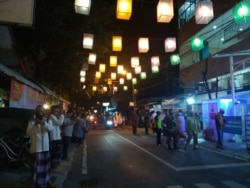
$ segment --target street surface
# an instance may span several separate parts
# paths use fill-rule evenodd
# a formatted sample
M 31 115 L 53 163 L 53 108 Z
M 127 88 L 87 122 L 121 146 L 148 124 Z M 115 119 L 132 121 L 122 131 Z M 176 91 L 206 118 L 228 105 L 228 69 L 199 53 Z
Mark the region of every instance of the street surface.
M 88 133 L 87 138 L 87 148 L 83 156 L 83 147 L 77 148 L 71 167 L 66 180 L 62 188 L 86 188 L 90 187 L 111 188 L 135 188 L 139 187 L 148 188 L 236 188 L 250 188 L 250 163 L 243 160 L 226 156 L 212 150 L 201 147 L 197 150 L 193 150 L 191 144 L 187 152 L 183 149 L 175 150 L 168 150 L 164 147 L 160 147 L 156 146 L 156 135 L 144 135 L 143 129 L 140 129 L 138 135 L 132 135 L 132 130 L 128 129 L 116 128 L 112 130 L 106 130 L 102 128 L 98 128 Z M 178 147 L 183 148 L 185 142 L 180 142 Z

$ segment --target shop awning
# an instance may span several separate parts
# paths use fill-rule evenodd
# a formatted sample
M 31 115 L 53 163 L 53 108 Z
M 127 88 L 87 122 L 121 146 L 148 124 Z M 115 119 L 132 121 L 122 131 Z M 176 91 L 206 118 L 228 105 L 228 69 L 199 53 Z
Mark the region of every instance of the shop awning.
M 0 63 L 0 72 L 4 73 L 4 74 L 13 78 L 28 86 L 32 87 L 32 88 L 37 90 L 43 93 L 44 93 L 44 90 L 39 86 L 35 83 L 26 78 L 20 74 L 10 69 L 4 65 Z

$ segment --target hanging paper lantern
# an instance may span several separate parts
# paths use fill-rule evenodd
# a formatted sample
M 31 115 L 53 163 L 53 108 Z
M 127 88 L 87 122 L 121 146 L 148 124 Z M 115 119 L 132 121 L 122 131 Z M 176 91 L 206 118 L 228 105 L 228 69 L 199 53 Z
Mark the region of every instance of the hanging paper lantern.
M 95 78 L 99 79 L 100 77 L 101 79 L 101 72 L 99 72 L 97 71 L 95 75 Z
M 93 86 L 92 89 L 92 91 L 97 91 L 97 86 Z
M 85 75 L 86 77 L 86 71 L 85 70 L 81 70 L 80 72 L 80 76 L 84 77 Z
M 123 90 L 126 91 L 128 90 L 128 86 L 123 86 Z
M 159 71 L 159 66 L 151 66 L 151 69 L 152 73 L 158 73 Z
M 132 83 L 133 85 L 137 84 L 137 79 L 136 78 L 132 78 Z
M 137 66 L 136 68 L 135 66 L 135 74 L 140 74 L 141 72 L 141 66 Z
M 116 80 L 116 73 L 112 72 L 111 74 L 111 78 L 112 80 Z
M 108 89 L 107 86 L 103 86 L 102 90 L 104 91 L 102 92 L 107 92 Z
M 140 75 L 141 80 L 142 79 L 146 79 L 147 75 L 146 76 L 146 72 L 141 72 Z
M 245 23 L 249 23 L 250 19 L 250 2 L 248 1 L 242 1 L 238 3 L 233 9 L 233 14 L 235 22 L 239 24 Z
M 114 92 L 117 92 L 118 91 L 118 87 L 116 86 L 114 86 L 113 89 Z
M 88 49 L 92 49 L 93 48 L 93 44 L 94 36 L 93 34 L 85 33 L 84 32 L 83 41 L 83 48 Z
M 124 78 L 120 78 L 119 81 L 119 82 L 122 86 L 124 83 Z
M 131 16 L 132 12 L 132 0 L 117 0 L 117 9 L 116 18 L 118 19 L 129 20 Z
M 140 65 L 139 62 L 139 57 L 131 57 L 131 67 L 134 68 Z
M 116 67 L 117 65 L 117 56 L 110 56 L 110 67 Z
M 196 37 L 192 38 L 191 42 L 191 46 L 193 51 L 198 51 L 204 48 L 204 42 L 202 38 L 200 37 Z
M 174 37 L 168 37 L 170 38 L 166 38 L 165 41 L 165 52 L 172 52 L 176 50 L 176 45 L 177 47 L 176 42 L 176 38 Z
M 214 16 L 213 7 L 213 3 L 210 1 L 200 1 L 197 5 L 195 12 L 195 18 L 196 24 L 207 24 L 212 20 Z
M 140 37 L 138 41 L 138 51 L 141 53 L 147 53 L 149 50 L 149 39 L 145 37 Z
M 107 83 L 109 85 L 113 84 L 112 83 L 112 79 L 110 78 L 108 78 Z
M 180 58 L 179 54 L 174 54 L 170 56 L 170 59 L 171 65 L 178 65 L 180 62 Z
M 85 77 L 81 77 L 80 80 L 80 82 L 85 82 L 86 80 L 86 78 Z
M 173 0 L 159 0 L 158 4 L 157 5 L 157 22 L 161 22 L 168 23 L 171 21 L 174 16 L 174 13 Z
M 106 69 L 106 65 L 104 64 L 99 64 L 99 72 L 104 73 Z
M 132 78 L 132 73 L 131 72 L 127 72 L 126 76 L 127 80 L 131 80 Z
M 151 66 L 159 66 L 160 65 L 160 61 L 159 56 L 154 56 L 152 57 L 151 58 Z
M 122 49 L 122 37 L 120 36 L 113 36 L 112 39 L 112 50 L 115 51 L 121 51 Z
M 91 0 L 75 0 L 75 5 L 74 3 L 75 7 L 75 12 L 79 14 L 89 15 L 90 10 L 91 6 Z
M 117 68 L 117 73 L 119 74 L 123 74 L 124 72 L 124 66 L 122 65 L 118 65 Z
M 88 62 L 90 64 L 95 65 L 96 61 L 96 54 L 94 53 L 89 53 Z

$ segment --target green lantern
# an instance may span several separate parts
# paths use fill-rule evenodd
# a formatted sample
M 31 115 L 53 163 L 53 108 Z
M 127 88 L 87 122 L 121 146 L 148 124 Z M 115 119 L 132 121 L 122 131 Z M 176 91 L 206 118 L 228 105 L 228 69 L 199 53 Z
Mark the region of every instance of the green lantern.
M 174 54 L 170 56 L 170 59 L 171 65 L 178 65 L 180 62 L 180 58 L 179 54 Z
M 204 48 L 204 42 L 202 38 L 200 37 L 196 37 L 192 38 L 191 42 L 191 46 L 193 51 L 198 51 Z
M 159 71 L 159 66 L 153 65 L 155 66 L 151 66 L 151 69 L 152 73 L 158 73 Z
M 240 2 L 232 9 L 235 22 L 239 24 L 246 23 L 248 23 L 250 20 L 250 2 L 246 2 L 242 1 Z
M 123 86 L 123 90 L 126 91 L 128 90 L 128 86 Z
M 146 72 L 141 72 L 140 75 L 141 80 L 142 79 L 146 79 L 147 75 L 146 76 Z

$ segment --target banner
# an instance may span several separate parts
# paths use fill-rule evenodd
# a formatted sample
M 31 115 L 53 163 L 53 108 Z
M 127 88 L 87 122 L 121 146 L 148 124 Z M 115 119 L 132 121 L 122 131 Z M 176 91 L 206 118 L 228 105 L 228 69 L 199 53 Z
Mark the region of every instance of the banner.
M 242 117 L 240 116 L 225 116 L 226 122 L 224 129 L 224 132 L 234 134 L 242 135 Z
M 12 79 L 11 82 L 10 94 L 10 98 L 9 107 L 19 108 L 28 109 L 35 109 L 36 105 L 40 105 L 45 103 L 45 94 L 42 93 L 34 89 Z

